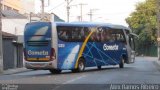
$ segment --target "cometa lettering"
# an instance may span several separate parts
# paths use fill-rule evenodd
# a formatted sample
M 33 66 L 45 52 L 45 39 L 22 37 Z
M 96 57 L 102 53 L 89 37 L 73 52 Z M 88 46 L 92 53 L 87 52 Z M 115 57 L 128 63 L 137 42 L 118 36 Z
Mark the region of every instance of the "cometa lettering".
M 28 53 L 28 55 L 49 55 L 48 52 L 49 51 L 35 51 L 29 50 Z
M 118 50 L 118 45 L 110 45 L 104 44 L 103 47 L 104 50 Z

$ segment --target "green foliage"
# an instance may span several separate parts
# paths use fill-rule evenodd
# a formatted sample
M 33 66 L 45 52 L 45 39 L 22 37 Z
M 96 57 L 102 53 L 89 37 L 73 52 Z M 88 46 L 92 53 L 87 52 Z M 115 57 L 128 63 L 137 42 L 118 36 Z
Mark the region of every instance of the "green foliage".
M 156 11 L 156 0 L 147 0 L 144 2 L 138 3 L 136 6 L 136 10 L 132 13 L 130 15 L 127 19 L 126 17 L 126 21 L 129 25 L 129 26 L 133 31 L 135 33 L 138 35 L 139 35 L 139 39 L 136 44 L 137 45 L 137 49 L 140 48 L 144 47 L 145 45 L 145 48 L 149 48 L 150 46 L 154 44 L 155 46 L 156 42 L 157 34 L 156 35 L 157 30 L 156 28 L 157 24 Z

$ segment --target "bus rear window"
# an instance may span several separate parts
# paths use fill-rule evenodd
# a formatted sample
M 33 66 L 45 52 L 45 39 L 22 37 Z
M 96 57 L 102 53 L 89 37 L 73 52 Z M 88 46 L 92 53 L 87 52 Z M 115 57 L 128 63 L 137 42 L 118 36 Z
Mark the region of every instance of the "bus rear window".
M 33 23 L 27 24 L 25 28 L 25 32 L 24 32 L 26 37 L 39 36 L 50 36 L 51 34 L 51 24 L 49 23 L 43 22 L 39 22 L 37 23 Z

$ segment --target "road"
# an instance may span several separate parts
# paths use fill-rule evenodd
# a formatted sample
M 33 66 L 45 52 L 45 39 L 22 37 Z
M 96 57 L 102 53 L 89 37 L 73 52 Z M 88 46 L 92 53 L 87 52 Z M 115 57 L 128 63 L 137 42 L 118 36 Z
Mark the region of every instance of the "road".
M 160 67 L 159 67 L 153 62 L 157 59 L 156 58 L 146 57 L 137 57 L 136 60 L 136 62 L 132 64 L 125 64 L 125 68 L 121 69 L 117 66 L 106 66 L 101 70 L 97 70 L 97 68 L 96 67 L 88 68 L 84 71 L 86 72 L 76 73 L 71 73 L 71 71 L 64 71 L 60 74 L 52 74 L 48 71 L 44 70 L 38 70 L 20 73 L 9 75 L 1 75 L 0 78 L 0 83 L 2 84 L 24 84 L 24 87 L 23 85 L 20 87 L 27 90 L 25 87 L 26 84 L 31 87 L 33 87 L 32 84 L 35 85 L 39 84 L 38 88 L 35 89 L 40 90 L 49 90 L 49 89 L 54 90 L 56 89 L 59 90 L 66 90 L 68 87 L 68 90 L 76 88 L 75 90 L 80 90 L 83 88 L 82 87 L 85 87 L 84 90 L 90 88 L 91 90 L 93 89 L 98 90 L 96 89 L 103 90 L 108 90 L 107 84 L 160 84 Z M 47 89 L 42 89 L 46 86 L 45 85 L 49 88 Z M 81 89 L 79 89 L 77 87 L 79 86 Z M 46 85 L 51 85 L 49 86 Z

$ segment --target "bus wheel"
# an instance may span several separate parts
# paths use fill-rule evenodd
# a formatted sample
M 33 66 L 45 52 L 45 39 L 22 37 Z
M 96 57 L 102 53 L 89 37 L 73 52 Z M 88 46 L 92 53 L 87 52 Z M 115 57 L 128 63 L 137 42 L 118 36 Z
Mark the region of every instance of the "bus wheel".
M 60 74 L 61 72 L 61 70 L 53 69 L 48 70 L 53 74 Z
M 124 58 L 121 58 L 119 65 L 119 68 L 124 68 Z
M 97 67 L 100 71 L 101 67 L 101 66 L 97 66 Z
M 84 71 L 85 67 L 85 64 L 84 59 L 81 58 L 78 62 L 78 68 L 77 69 L 73 69 L 72 71 L 73 73 L 80 72 Z

